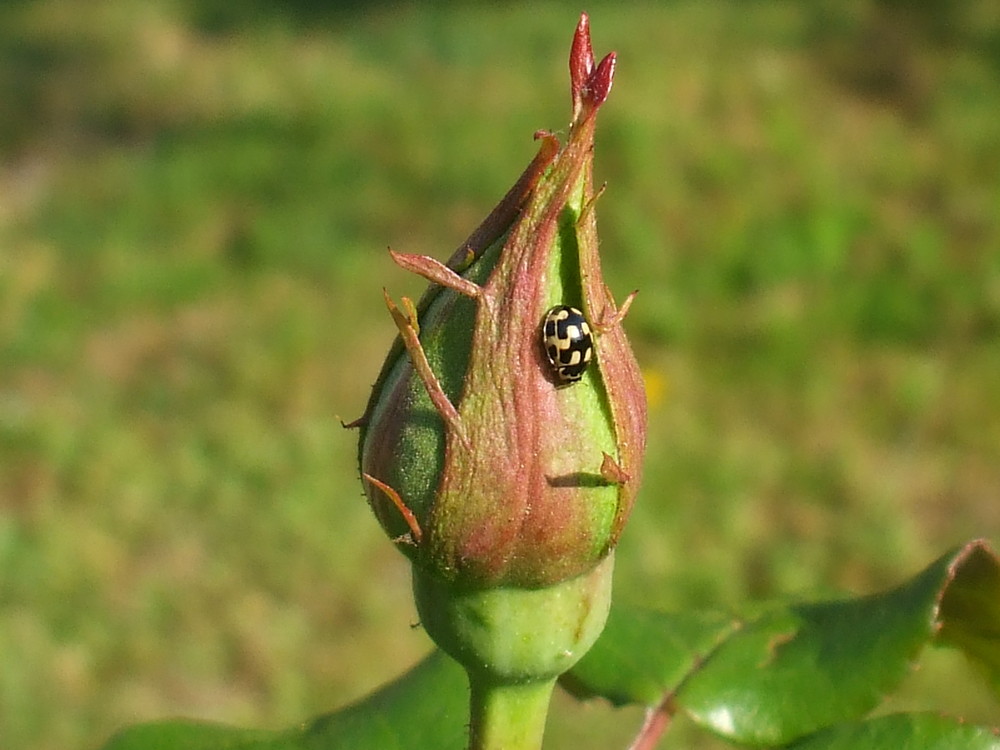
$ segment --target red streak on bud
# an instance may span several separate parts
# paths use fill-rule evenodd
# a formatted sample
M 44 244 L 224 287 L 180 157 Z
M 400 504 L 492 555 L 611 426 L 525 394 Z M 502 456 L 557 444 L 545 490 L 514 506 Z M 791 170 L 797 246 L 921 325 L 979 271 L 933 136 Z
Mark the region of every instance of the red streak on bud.
M 613 298 L 609 289 L 605 285 L 605 307 L 599 317 L 592 325 L 593 329 L 599 333 L 603 333 L 619 325 L 627 314 L 639 290 L 634 290 L 625 299 L 620 309 L 615 310 L 615 304 Z
M 603 460 L 600 469 L 601 475 L 608 481 L 614 484 L 625 484 L 631 479 L 630 475 L 624 471 L 612 457 L 608 453 L 603 453 Z
M 404 306 L 408 309 L 405 316 L 389 297 L 387 290 L 383 289 L 386 304 L 413 364 L 414 369 L 423 382 L 430 398 L 438 412 L 449 427 L 452 434 L 467 448 L 472 449 L 457 410 L 448 398 L 441 386 L 429 363 L 418 338 L 418 326 L 416 318 L 416 310 L 411 301 L 404 297 Z
M 417 519 L 410 509 L 406 506 L 401 497 L 393 488 L 370 475 L 366 473 L 361 474 L 365 479 L 383 492 L 393 503 L 403 517 L 410 529 L 410 532 L 413 542 L 419 544 L 422 540 L 422 530 Z
M 433 258 L 426 256 L 398 253 L 390 249 L 390 254 L 394 261 L 402 268 L 422 276 L 427 280 L 454 290 L 463 295 L 474 298 L 480 295 L 480 287 L 473 282 L 462 277 L 449 267 Z M 414 321 L 417 316 L 413 316 Z

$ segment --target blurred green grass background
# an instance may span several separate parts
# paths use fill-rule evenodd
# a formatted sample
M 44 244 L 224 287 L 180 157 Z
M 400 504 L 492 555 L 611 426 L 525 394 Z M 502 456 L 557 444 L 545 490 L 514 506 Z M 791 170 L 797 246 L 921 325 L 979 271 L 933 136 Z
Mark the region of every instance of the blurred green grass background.
M 471 231 L 534 154 L 533 130 L 564 128 L 570 112 L 565 58 L 580 6 L 566 3 L 419 5 L 209 0 L 19 0 L 0 6 L 0 746 L 8 750 L 95 747 L 123 723 L 179 715 L 264 727 L 286 726 L 351 700 L 402 670 L 429 648 L 409 599 L 407 567 L 370 518 L 356 477 L 354 436 L 337 422 L 359 415 L 393 333 L 380 290 L 416 296 L 423 284 L 393 267 L 384 247 L 445 257 Z M 998 540 L 1000 467 L 1000 14 L 992 2 L 824 2 L 589 4 L 596 50 L 620 53 L 617 83 L 599 124 L 596 169 L 610 187 L 599 205 L 606 276 L 616 295 L 641 288 L 627 324 L 648 382 L 651 404 L 650 451 L 644 489 L 619 553 L 618 594 L 666 607 L 709 606 L 819 591 L 865 592 L 892 585 L 957 543 L 982 535 Z M 957 659 L 933 655 L 891 706 L 941 706 L 995 724 L 998 710 Z M 641 714 L 560 700 L 551 722 L 551 748 L 623 747 Z M 680 723 L 672 746 L 723 747 Z

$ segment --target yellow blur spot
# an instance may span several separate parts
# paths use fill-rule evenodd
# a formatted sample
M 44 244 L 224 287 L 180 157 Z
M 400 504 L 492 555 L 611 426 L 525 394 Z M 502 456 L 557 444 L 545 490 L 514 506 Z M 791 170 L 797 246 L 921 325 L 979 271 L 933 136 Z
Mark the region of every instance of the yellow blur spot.
M 661 370 L 644 370 L 642 373 L 648 405 L 650 409 L 656 408 L 663 404 L 666 398 L 668 387 L 666 375 Z

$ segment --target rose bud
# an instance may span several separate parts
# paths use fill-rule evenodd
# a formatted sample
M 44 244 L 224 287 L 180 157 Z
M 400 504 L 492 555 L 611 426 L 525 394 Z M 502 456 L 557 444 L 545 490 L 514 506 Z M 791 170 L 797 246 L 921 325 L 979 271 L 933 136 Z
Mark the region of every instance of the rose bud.
M 573 117 L 565 144 L 541 131 L 539 153 L 497 207 L 445 264 L 426 256 L 391 253 L 395 262 L 432 282 L 416 306 L 404 297 L 400 306 L 385 298 L 400 333 L 384 364 L 363 417 L 353 423 L 361 428 L 359 455 L 366 492 L 379 523 L 413 562 L 418 606 L 428 633 L 461 661 L 503 671 L 509 679 L 526 679 L 517 655 L 507 667 L 493 664 L 510 656 L 482 654 L 482 645 L 456 644 L 447 619 L 481 593 L 499 589 L 523 594 L 522 611 L 559 621 L 532 598 L 539 589 L 567 587 L 587 601 L 565 616 L 565 629 L 592 641 L 602 628 L 609 597 L 611 554 L 629 516 L 640 480 L 646 432 L 646 403 L 640 372 L 621 325 L 632 295 L 618 308 L 604 284 L 599 261 L 592 165 L 595 118 L 611 87 L 615 64 L 613 52 L 595 65 L 586 16 L 582 17 L 572 46 L 570 64 Z M 567 645 L 556 638 L 546 670 L 558 674 L 585 651 L 590 642 Z M 600 569 L 592 585 L 580 576 Z

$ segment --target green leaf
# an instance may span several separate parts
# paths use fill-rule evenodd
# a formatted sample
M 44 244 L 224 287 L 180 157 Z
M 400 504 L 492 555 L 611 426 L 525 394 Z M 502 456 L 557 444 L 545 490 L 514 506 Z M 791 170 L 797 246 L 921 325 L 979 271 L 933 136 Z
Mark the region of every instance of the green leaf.
M 434 652 L 409 672 L 361 701 L 339 711 L 321 716 L 295 729 L 273 732 L 233 728 L 208 723 L 177 720 L 149 723 L 125 729 L 107 743 L 102 750 L 320 750 L 381 750 L 388 748 L 395 750 L 464 750 L 467 742 L 468 694 L 465 672 L 454 661 L 440 652 Z
M 923 646 L 934 640 L 960 648 L 986 671 L 995 686 L 1000 672 L 1000 564 L 985 542 L 975 541 L 944 556 L 905 584 L 880 594 L 828 602 L 775 606 L 736 623 L 711 615 L 671 615 L 615 606 L 602 638 L 564 681 L 576 695 L 604 697 L 616 703 L 633 702 L 660 706 L 662 711 L 684 710 L 698 724 L 734 742 L 770 746 L 785 744 L 824 728 L 863 716 L 905 677 Z
M 943 593 L 939 615 L 941 624 L 937 637 L 940 642 L 960 649 L 983 671 L 995 693 L 1000 694 L 1000 565 L 995 555 L 984 545 L 970 545 L 956 561 L 952 580 Z
M 602 696 L 616 703 L 659 704 L 661 711 L 685 710 L 700 725 L 737 743 L 771 746 L 795 742 L 795 750 L 985 748 L 1000 750 L 1000 741 L 992 732 L 931 715 L 898 715 L 856 722 L 905 676 L 923 645 L 933 641 L 961 649 L 997 686 L 1000 665 L 1000 561 L 981 540 L 945 555 L 907 583 L 881 594 L 828 602 L 777 606 L 745 619 L 706 613 L 671 614 L 616 605 L 596 646 L 562 682 L 578 696 Z M 356 704 L 285 731 L 246 730 L 192 721 L 163 721 L 127 728 L 109 741 L 103 750 L 323 750 L 378 748 L 398 750 L 462 750 L 466 747 L 467 689 L 464 671 L 448 657 L 436 651 L 405 675 Z
M 122 730 L 104 745 L 103 750 L 282 750 L 299 747 L 290 733 L 240 729 L 211 723 L 186 720 L 167 720 L 138 725 Z
M 948 565 L 939 562 L 908 583 L 886 593 L 843 601 L 798 605 L 768 613 L 733 634 L 680 689 L 676 700 L 697 722 L 730 739 L 755 744 L 778 745 L 832 723 L 866 713 L 908 673 L 911 662 L 933 633 L 937 596 L 947 576 Z
M 860 722 L 840 724 L 810 736 L 789 746 L 789 750 L 956 750 L 1000 750 L 1000 741 L 995 730 L 963 724 L 957 720 L 932 714 L 895 714 Z
M 571 671 L 560 679 L 561 685 L 579 698 L 602 697 L 617 705 L 635 703 L 649 705 L 657 704 L 666 693 L 671 691 L 711 652 L 741 624 L 735 617 L 720 614 L 692 612 L 668 613 L 615 603 L 612 607 L 604 632 L 592 648 Z

